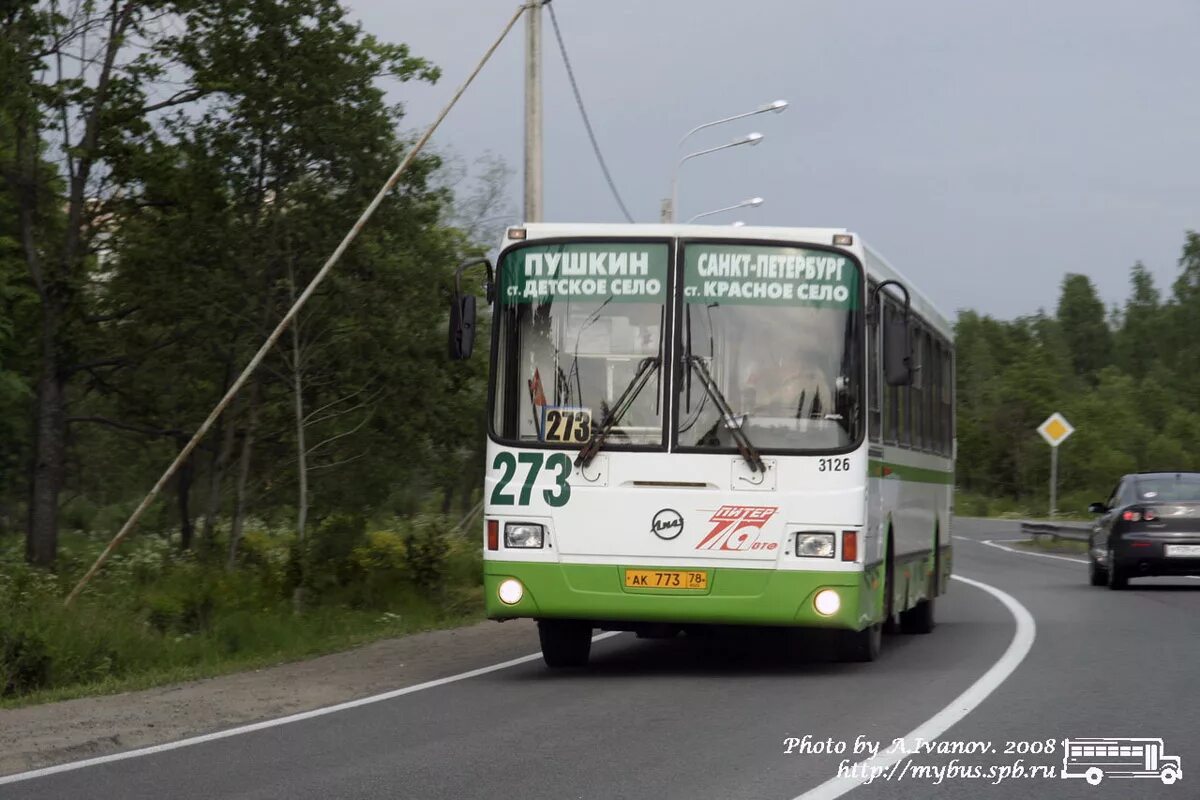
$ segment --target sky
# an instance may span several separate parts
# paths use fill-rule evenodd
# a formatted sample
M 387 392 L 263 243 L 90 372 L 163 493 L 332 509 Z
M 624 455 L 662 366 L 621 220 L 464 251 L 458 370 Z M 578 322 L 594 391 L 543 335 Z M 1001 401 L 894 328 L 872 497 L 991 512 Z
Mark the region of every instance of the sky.
M 1193 0 L 1010 0 L 980 3 L 957 0 L 739 0 L 552 0 L 580 88 L 618 189 L 637 222 L 655 222 L 680 155 L 761 131 L 763 141 L 690 160 L 680 170 L 679 219 L 761 195 L 764 205 L 709 218 L 709 222 L 844 227 L 857 232 L 948 314 L 967 308 L 1005 318 L 1054 308 L 1065 272 L 1089 274 L 1107 305 L 1124 302 L 1132 264 L 1144 261 L 1165 293 L 1174 279 L 1186 230 L 1200 228 L 1200 85 L 1195 54 L 1200 46 L 1200 4 Z M 517 7 L 517 0 L 347 0 L 365 30 L 386 41 L 402 42 L 444 70 L 437 86 L 389 83 L 389 96 L 406 107 L 405 125 L 415 130 L 429 124 Z M 623 219 L 594 160 L 546 14 L 544 21 L 544 214 L 546 221 L 617 222 Z M 469 162 L 490 151 L 513 169 L 512 209 L 522 208 L 524 23 L 520 23 L 434 137 L 436 147 Z M 779 98 L 791 104 L 783 114 L 765 114 L 706 130 L 679 149 L 679 137 L 698 124 L 747 111 Z

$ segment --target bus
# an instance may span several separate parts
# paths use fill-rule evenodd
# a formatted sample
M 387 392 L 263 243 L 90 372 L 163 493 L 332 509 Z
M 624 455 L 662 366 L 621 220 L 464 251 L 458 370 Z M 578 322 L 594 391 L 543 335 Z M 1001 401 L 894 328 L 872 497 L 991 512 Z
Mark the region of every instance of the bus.
M 1082 738 L 1064 740 L 1064 758 L 1061 778 L 1084 778 L 1090 785 L 1099 785 L 1104 778 L 1147 778 L 1158 779 L 1169 786 L 1182 778 L 1181 760 L 1178 756 L 1164 755 L 1164 741 L 1160 738 Z
M 952 566 L 951 525 L 954 453 L 954 349 L 951 322 L 857 235 L 844 229 L 653 224 L 528 224 L 507 229 L 496 262 L 478 258 L 459 267 L 449 314 L 450 358 L 470 357 L 477 323 L 476 293 L 462 290 L 464 271 L 479 268 L 491 326 L 483 537 L 486 610 L 491 619 L 535 618 L 545 663 L 552 668 L 586 665 L 595 629 L 633 631 L 647 637 L 728 625 L 810 629 L 812 642 L 832 640 L 839 660 L 872 661 L 879 656 L 884 630 L 925 634 L 934 628 L 934 599 L 946 590 Z

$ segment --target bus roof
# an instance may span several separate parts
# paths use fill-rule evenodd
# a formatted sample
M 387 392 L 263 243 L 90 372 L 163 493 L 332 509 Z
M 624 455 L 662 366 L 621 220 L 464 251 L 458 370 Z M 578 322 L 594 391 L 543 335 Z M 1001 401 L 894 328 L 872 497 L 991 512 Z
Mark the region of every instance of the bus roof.
M 862 260 L 870 277 L 879 280 L 895 279 L 900 281 L 909 289 L 912 309 L 949 340 L 953 342 L 953 324 L 919 288 L 871 247 L 865 244 L 859 235 L 845 228 L 811 227 L 706 225 L 667 223 L 653 224 L 603 223 L 527 223 L 508 228 L 525 230 L 525 240 L 566 237 L 612 237 L 633 236 L 682 238 L 689 237 L 756 240 L 778 239 L 822 245 L 833 246 L 833 237 L 838 234 L 853 234 L 853 245 L 842 248 L 855 254 Z M 501 247 L 515 242 L 506 238 Z

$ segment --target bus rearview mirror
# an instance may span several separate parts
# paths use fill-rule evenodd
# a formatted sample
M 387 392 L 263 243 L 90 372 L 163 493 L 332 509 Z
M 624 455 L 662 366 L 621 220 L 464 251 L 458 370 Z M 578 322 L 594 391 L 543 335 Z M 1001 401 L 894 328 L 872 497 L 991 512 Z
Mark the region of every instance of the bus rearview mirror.
M 449 324 L 449 356 L 451 360 L 464 360 L 470 357 L 473 350 L 476 318 L 476 298 L 472 295 L 455 295 L 451 304 Z
M 884 340 L 884 376 L 887 384 L 893 386 L 904 386 L 912 383 L 911 347 L 909 325 L 903 317 L 897 314 L 888 313 L 884 315 L 885 321 L 883 334 Z

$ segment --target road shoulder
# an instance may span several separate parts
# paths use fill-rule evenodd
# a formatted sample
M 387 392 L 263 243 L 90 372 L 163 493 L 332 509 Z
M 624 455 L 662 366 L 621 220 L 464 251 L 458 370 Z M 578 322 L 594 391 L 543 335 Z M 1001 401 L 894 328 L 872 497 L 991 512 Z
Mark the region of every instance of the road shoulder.
M 502 624 L 488 621 L 457 629 L 434 631 L 378 642 L 348 651 L 262 669 L 140 691 L 0 711 L 0 776 L 167 742 L 335 704 L 432 680 L 538 651 L 536 628 L 532 622 L 522 620 Z

